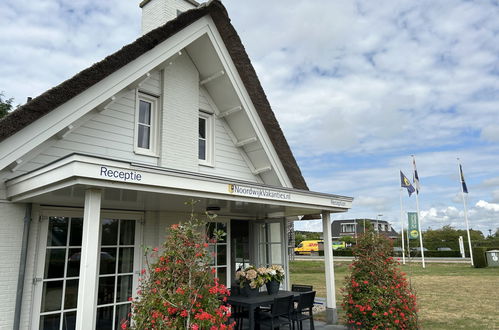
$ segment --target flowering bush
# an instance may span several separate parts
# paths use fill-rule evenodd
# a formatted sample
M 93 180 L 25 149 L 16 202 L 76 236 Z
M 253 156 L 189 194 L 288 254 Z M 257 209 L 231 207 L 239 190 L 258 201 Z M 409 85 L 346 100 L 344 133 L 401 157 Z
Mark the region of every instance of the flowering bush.
M 235 275 L 236 282 L 238 283 L 241 288 L 242 288 L 246 285 L 253 289 L 262 287 L 266 283 L 266 279 L 265 275 L 266 268 L 257 268 L 253 266 L 249 266 L 243 270 L 237 271 Z
M 209 245 L 207 239 L 205 231 L 205 223 L 192 218 L 188 221 L 180 224 L 174 224 L 169 228 L 167 239 L 160 250 L 154 248 L 151 255 L 156 261 L 143 270 L 139 286 L 138 295 L 132 302 L 132 320 L 131 324 L 125 320 L 122 324 L 122 329 L 211 329 L 233 329 L 233 324 L 226 326 L 231 310 L 223 304 L 229 292 L 225 286 L 219 283 L 218 278 L 214 277 L 215 270 L 209 266 L 212 256 L 207 249 Z
M 400 264 L 390 256 L 392 248 L 389 240 L 372 232 L 368 232 L 358 240 L 358 244 L 354 249 L 355 261 L 351 264 L 352 272 L 346 279 L 346 286 L 343 290 L 343 301 L 342 306 L 345 311 L 347 323 L 354 329 L 374 329 L 383 328 L 418 329 L 418 322 L 416 304 L 416 298 L 408 284 L 404 274 L 396 267 Z
M 281 265 L 271 265 L 270 267 L 266 268 L 264 268 L 263 273 L 266 282 L 275 281 L 279 282 L 280 283 L 284 280 L 285 274 L 285 272 Z

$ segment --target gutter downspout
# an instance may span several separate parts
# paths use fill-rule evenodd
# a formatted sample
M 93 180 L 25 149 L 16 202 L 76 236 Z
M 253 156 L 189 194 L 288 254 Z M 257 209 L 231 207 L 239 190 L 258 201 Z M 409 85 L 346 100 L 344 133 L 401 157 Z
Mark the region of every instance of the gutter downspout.
M 32 203 L 26 205 L 26 209 L 24 219 L 24 223 L 22 243 L 21 252 L 20 264 L 19 268 L 18 281 L 16 296 L 16 300 L 14 320 L 13 330 L 20 330 L 20 323 L 22 303 L 22 299 L 24 287 L 24 281 L 26 268 L 27 254 L 28 242 L 31 219 Z

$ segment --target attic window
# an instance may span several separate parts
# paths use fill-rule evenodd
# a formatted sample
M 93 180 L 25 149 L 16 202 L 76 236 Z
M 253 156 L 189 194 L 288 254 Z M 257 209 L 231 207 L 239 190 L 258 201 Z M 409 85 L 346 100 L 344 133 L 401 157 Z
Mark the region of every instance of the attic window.
M 142 93 L 138 93 L 137 98 L 135 132 L 135 152 L 138 153 L 153 156 L 157 156 L 157 149 L 156 145 L 158 140 L 157 136 L 158 128 L 158 102 L 157 98 Z

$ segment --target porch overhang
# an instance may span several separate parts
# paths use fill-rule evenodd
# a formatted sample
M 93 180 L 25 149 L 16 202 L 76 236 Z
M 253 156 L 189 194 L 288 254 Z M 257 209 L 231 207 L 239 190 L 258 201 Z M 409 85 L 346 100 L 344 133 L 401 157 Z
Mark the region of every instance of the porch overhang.
M 163 168 L 147 165 L 78 154 L 73 154 L 45 166 L 7 181 L 7 197 L 14 202 L 34 202 L 48 204 L 62 204 L 66 199 L 72 207 L 83 203 L 83 191 L 89 187 L 112 191 L 130 191 L 135 193 L 132 198 L 121 200 L 132 209 L 151 210 L 161 210 L 163 203 L 162 196 L 181 204 L 190 199 L 200 199 L 204 201 L 203 206 L 232 205 L 221 212 L 229 215 L 238 213 L 233 210 L 239 206 L 240 212 L 246 207 L 253 210 L 250 214 L 256 217 L 284 217 L 317 214 L 323 211 L 334 212 L 346 212 L 351 206 L 353 199 L 349 197 L 313 192 L 303 190 L 269 186 L 255 183 Z M 68 188 L 79 191 L 68 197 Z

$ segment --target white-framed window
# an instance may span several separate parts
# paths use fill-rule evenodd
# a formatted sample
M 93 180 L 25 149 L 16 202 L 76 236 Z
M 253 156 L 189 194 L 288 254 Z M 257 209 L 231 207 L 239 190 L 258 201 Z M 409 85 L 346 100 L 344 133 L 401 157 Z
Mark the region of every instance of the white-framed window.
M 355 232 L 355 224 L 353 223 L 343 223 L 345 224 L 341 224 L 341 232 L 344 233 L 351 233 Z
M 199 113 L 198 126 L 198 154 L 199 164 L 209 166 L 213 166 L 214 154 L 214 142 L 213 115 L 200 111 Z
M 134 149 L 136 153 L 152 156 L 157 156 L 158 130 L 159 123 L 158 112 L 158 104 L 159 106 L 158 98 L 150 95 L 139 92 L 137 92 L 136 103 L 135 132 L 135 144 Z

